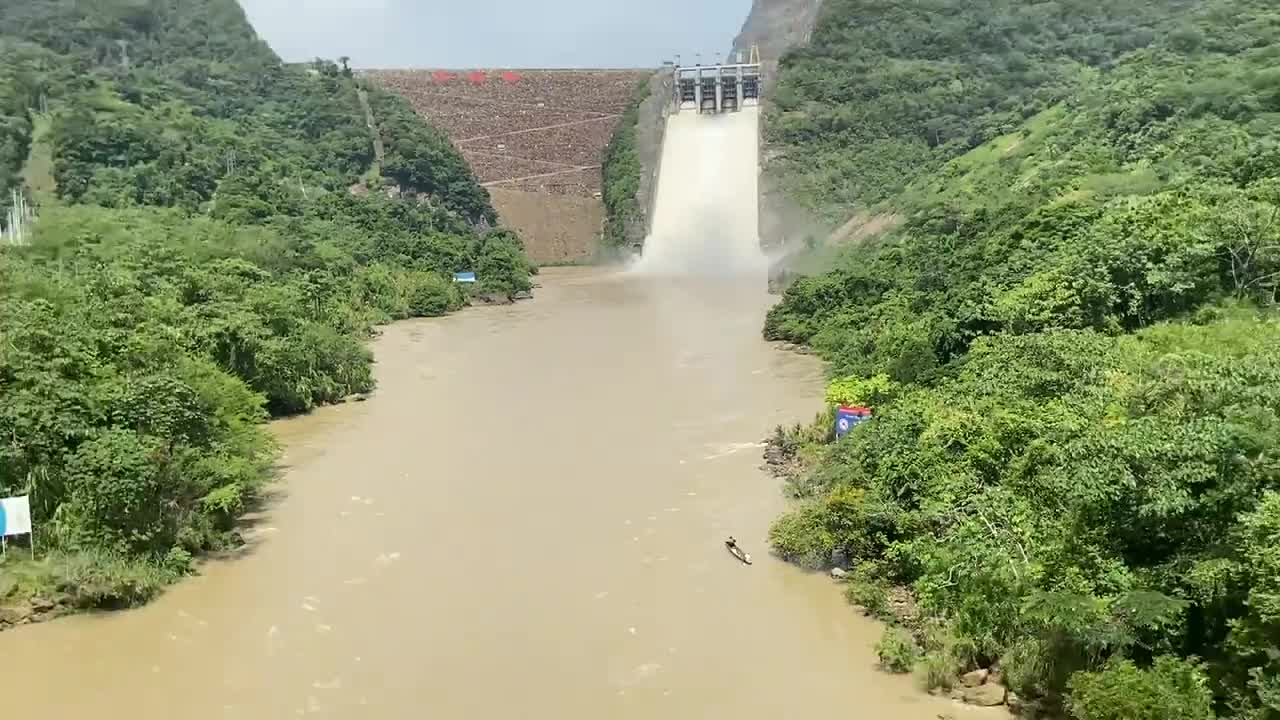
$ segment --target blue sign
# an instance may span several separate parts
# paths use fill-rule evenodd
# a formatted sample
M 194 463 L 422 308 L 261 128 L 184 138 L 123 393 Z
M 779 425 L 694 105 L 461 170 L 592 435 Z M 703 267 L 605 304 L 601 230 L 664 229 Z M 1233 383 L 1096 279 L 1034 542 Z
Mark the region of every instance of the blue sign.
M 476 282 L 476 274 L 473 272 L 456 272 L 453 277 L 455 282 L 462 283 L 472 283 Z
M 839 406 L 836 412 L 835 433 L 837 439 L 841 439 L 860 423 L 870 418 L 871 412 L 869 408 L 858 406 Z
M 6 535 L 7 521 L 5 508 L 3 503 L 0 503 L 0 537 L 5 537 Z

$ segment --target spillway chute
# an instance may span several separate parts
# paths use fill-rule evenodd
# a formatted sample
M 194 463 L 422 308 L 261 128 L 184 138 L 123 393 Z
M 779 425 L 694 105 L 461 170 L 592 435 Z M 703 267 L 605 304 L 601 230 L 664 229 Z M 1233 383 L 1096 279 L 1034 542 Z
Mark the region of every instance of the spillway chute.
M 768 261 L 760 247 L 758 229 L 759 107 L 743 107 L 740 111 L 717 114 L 689 112 L 673 113 L 667 118 L 650 233 L 638 260 L 631 266 L 634 272 L 656 275 L 741 276 L 767 273 Z

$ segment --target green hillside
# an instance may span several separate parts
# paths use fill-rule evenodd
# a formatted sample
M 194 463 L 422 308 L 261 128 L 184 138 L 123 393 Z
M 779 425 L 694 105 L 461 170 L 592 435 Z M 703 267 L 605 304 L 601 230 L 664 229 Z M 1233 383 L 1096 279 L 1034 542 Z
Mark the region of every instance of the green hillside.
M 851 598 L 874 609 L 893 585 L 911 590 L 921 609 L 908 642 L 885 643 L 932 686 L 949 687 L 959 672 L 999 663 L 1005 682 L 1029 710 L 1080 718 L 1280 718 L 1280 333 L 1274 313 L 1280 258 L 1280 8 L 1258 0 L 1121 0 L 1111 3 L 930 0 L 913 4 L 828 0 L 810 46 L 785 57 L 765 135 L 778 157 L 767 169 L 794 198 L 833 226 L 856 214 L 897 218 L 885 232 L 841 247 L 832 270 L 796 281 L 767 319 L 765 336 L 810 345 L 833 365 L 830 401 L 873 404 L 877 419 L 832 444 L 826 425 L 781 433 L 779 447 L 806 462 L 792 487 L 805 502 L 774 527 L 775 548 L 796 561 L 822 566 L 834 557 L 854 568 Z
M 453 271 L 475 270 L 480 293 L 509 296 L 530 289 L 530 268 L 517 237 L 485 228 L 496 218 L 487 196 L 443 134 L 421 122 L 400 98 L 367 88 L 387 157 L 378 176 L 371 132 L 359 102 L 357 83 L 343 62 L 285 66 L 255 34 L 234 0 L 0 0 L 0 196 L 6 208 L 16 188 L 39 215 L 28 243 L 0 245 L 0 496 L 31 494 L 40 562 L 0 565 L 0 604 L 21 602 L 28 594 L 61 592 L 60 602 L 80 607 L 137 603 L 189 569 L 192 556 L 235 544 L 234 524 L 267 476 L 275 455 L 262 424 L 269 416 L 296 413 L 372 389 L 371 357 L 364 344 L 376 323 L 455 311 L 468 301 L 451 281 Z

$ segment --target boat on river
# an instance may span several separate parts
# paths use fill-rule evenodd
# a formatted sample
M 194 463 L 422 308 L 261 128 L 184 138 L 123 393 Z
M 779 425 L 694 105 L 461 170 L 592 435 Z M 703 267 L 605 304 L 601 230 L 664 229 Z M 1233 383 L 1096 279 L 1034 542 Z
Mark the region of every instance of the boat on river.
M 725 540 L 725 545 L 731 554 L 741 562 L 747 565 L 751 565 L 752 563 L 751 556 L 735 544 Z

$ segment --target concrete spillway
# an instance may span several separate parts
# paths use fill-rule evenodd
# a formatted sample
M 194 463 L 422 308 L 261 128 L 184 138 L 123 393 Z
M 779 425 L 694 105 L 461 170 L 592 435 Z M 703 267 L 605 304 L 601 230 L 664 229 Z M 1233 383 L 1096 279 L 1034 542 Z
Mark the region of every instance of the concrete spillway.
M 758 243 L 758 215 L 759 107 L 749 106 L 735 112 L 717 114 L 678 111 L 667 118 L 651 230 L 640 259 L 631 267 L 633 272 L 652 275 L 729 275 L 766 274 L 768 262 Z

